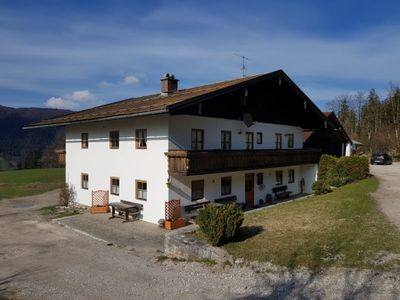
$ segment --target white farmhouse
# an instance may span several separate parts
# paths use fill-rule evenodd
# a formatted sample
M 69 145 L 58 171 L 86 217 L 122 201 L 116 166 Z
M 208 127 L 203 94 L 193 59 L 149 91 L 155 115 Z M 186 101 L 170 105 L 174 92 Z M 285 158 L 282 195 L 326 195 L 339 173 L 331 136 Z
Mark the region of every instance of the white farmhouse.
M 91 205 L 91 190 L 109 190 L 110 202 L 124 200 L 143 204 L 142 219 L 154 223 L 164 218 L 165 201 L 180 199 L 184 215 L 184 207 L 195 203 L 227 198 L 233 199 L 249 208 L 259 204 L 260 200 L 264 201 L 268 195 L 274 195 L 273 188 L 283 186 L 293 193 L 311 193 L 311 187 L 316 178 L 321 150 L 303 148 L 303 130 L 329 129 L 333 125 L 316 106 L 281 69 L 271 73 L 231 80 L 187 89 L 178 89 L 178 80 L 167 73 L 161 80 L 161 92 L 152 95 L 129 99 L 93 108 L 33 124 L 29 127 L 66 126 L 66 181 L 75 186 L 78 203 Z

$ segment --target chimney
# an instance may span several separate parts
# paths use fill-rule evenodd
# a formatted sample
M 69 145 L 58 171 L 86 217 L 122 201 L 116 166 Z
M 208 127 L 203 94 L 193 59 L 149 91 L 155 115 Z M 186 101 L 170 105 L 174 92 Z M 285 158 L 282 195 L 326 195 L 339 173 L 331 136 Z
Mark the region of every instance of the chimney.
M 169 95 L 178 90 L 178 81 L 180 80 L 175 79 L 174 75 L 167 73 L 161 78 L 161 93 L 164 97 L 165 96 Z

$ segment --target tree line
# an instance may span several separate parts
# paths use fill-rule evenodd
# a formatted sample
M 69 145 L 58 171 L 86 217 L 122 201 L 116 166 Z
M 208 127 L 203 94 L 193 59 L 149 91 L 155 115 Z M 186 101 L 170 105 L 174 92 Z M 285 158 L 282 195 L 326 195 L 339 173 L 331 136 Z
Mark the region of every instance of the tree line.
M 363 144 L 362 151 L 367 153 L 384 152 L 388 152 L 399 159 L 400 155 L 400 87 L 390 83 L 387 92 L 383 97 L 378 94 L 374 88 L 367 92 L 358 92 L 352 95 L 342 95 L 333 100 L 328 103 L 328 108 L 335 113 L 348 134 L 353 140 L 357 140 Z

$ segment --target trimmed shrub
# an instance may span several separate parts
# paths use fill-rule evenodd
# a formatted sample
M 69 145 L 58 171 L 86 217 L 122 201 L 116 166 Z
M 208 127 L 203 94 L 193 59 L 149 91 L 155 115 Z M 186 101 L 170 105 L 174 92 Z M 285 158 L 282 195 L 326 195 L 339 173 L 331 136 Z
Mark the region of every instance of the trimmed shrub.
M 336 167 L 337 163 L 337 157 L 325 154 L 323 154 L 320 159 L 319 163 L 318 174 L 318 180 L 325 180 L 328 175 L 329 177 L 329 173 Z
M 329 185 L 324 181 L 319 180 L 315 182 L 314 182 L 312 186 L 312 189 L 316 195 L 324 194 L 328 193 L 332 191 Z
M 211 204 L 200 210 L 197 219 L 197 224 L 199 225 L 200 229 L 205 235 L 209 243 L 215 246 L 221 245 L 221 244 L 234 237 L 237 233 L 239 229 L 242 224 L 244 217 L 242 210 L 237 207 L 233 202 L 232 204 L 219 206 Z
M 313 184 L 313 189 L 316 194 L 323 194 L 331 191 L 330 187 L 339 187 L 351 182 L 368 177 L 369 173 L 369 163 L 367 158 L 362 156 L 342 157 L 339 158 L 325 154 L 321 156 L 319 164 L 318 177 L 318 181 Z
M 369 173 L 369 163 L 367 158 L 365 157 L 358 156 L 354 156 L 352 157 L 342 157 L 338 159 L 338 168 L 339 166 L 342 170 L 343 169 L 350 181 L 353 181 L 362 179 L 368 177 Z

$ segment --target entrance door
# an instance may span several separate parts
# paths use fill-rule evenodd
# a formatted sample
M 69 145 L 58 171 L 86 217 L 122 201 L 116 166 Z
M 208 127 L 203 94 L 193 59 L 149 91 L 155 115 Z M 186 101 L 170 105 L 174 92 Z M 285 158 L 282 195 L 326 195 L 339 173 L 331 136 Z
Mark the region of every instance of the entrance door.
M 254 173 L 247 173 L 249 174 L 245 174 L 245 195 L 246 207 L 248 208 L 252 208 L 254 205 Z

